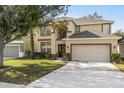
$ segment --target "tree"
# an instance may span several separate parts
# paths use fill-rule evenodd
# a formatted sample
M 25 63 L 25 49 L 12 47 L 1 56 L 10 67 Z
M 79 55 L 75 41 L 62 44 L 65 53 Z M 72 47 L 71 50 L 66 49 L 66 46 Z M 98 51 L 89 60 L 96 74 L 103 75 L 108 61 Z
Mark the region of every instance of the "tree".
M 121 37 L 124 38 L 124 32 L 121 28 L 120 30 L 118 30 L 114 33 L 113 34 Z
M 52 26 L 54 29 L 55 30 L 59 31 L 57 32 L 58 34 L 58 39 L 62 39 L 62 38 L 66 37 L 66 32 L 67 34 L 68 28 L 67 29 L 68 22 L 65 20 L 59 20 L 56 22 L 52 22 Z
M 83 19 L 102 19 L 102 16 L 100 16 L 96 13 L 98 12 L 94 12 L 93 14 L 89 14 L 88 16 L 84 16 Z
M 4 67 L 3 62 L 4 49 L 6 44 L 12 41 L 20 38 L 24 36 L 27 36 L 29 32 L 33 33 L 32 29 L 35 27 L 40 26 L 46 25 L 48 23 L 55 17 L 60 14 L 66 13 L 67 12 L 66 9 L 67 11 L 67 6 L 53 6 L 48 5 L 44 6 L 0 6 L 0 67 Z
M 66 14 L 68 10 L 68 6 L 52 6 L 48 5 L 50 6 L 27 6 L 29 7 L 27 11 L 28 13 L 29 11 L 31 12 L 27 14 L 30 14 L 27 16 L 30 16 L 29 25 L 30 23 L 30 39 L 31 43 L 30 41 L 31 47 L 31 58 L 34 59 L 34 34 L 32 30 L 32 29 L 37 26 L 41 27 L 39 26 L 44 26 L 48 25 L 52 20 L 53 22 L 53 20 L 57 15 L 65 13 L 63 14 Z M 40 15 L 41 21 L 39 21 L 37 20 L 39 17 Z M 35 19 L 36 19 L 36 20 L 32 20 Z

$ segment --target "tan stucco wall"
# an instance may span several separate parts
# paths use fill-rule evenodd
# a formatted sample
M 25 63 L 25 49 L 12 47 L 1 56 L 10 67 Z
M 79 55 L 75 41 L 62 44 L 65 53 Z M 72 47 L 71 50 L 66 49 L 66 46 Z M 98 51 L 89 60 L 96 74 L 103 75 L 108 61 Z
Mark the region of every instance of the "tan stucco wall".
M 65 41 L 59 41 L 53 40 L 54 38 L 53 39 L 49 41 L 44 41 L 46 40 L 42 41 L 37 41 L 37 43 L 36 45 L 35 43 L 35 48 L 37 44 L 37 51 L 37 52 L 41 52 L 41 47 L 40 49 L 41 43 L 42 42 L 51 42 L 51 52 L 52 54 L 56 54 L 58 50 L 58 45 L 61 44 L 65 44 Z
M 118 53 L 118 44 L 117 40 L 108 40 L 110 39 L 106 40 L 94 40 L 88 39 L 90 40 L 74 40 L 66 41 L 66 52 L 69 53 L 71 52 L 71 44 L 111 44 L 111 49 L 112 53 Z M 115 47 L 115 48 L 114 49 L 114 47 Z
M 120 54 L 120 56 L 124 58 L 124 42 L 123 44 L 119 44 Z
M 75 34 L 75 24 L 71 21 L 69 21 L 67 27 L 68 27 L 68 31 L 71 31 L 67 33 L 67 37 L 73 34 L 74 32 Z
M 102 25 L 101 24 L 99 25 L 84 25 L 80 27 L 80 31 L 84 31 L 88 30 L 89 31 L 93 31 L 98 32 L 96 31 L 102 32 Z
M 27 37 L 24 38 L 24 50 L 25 52 L 30 51 L 31 51 L 31 46 L 30 41 L 31 43 L 30 38 L 30 32 Z M 41 29 L 37 28 L 35 28 L 33 29 L 34 35 L 34 50 L 37 51 L 38 42 L 37 39 L 38 39 L 40 34 L 38 33 L 40 33 L 39 30 Z
M 51 36 L 40 36 L 40 28 L 35 28 L 34 30 L 36 33 L 34 37 L 35 44 L 34 48 L 36 49 L 34 50 L 40 52 L 41 51 L 40 46 L 41 42 L 51 42 L 51 53 L 53 54 L 57 53 L 58 49 L 58 44 L 64 44 L 65 42 L 65 41 L 57 41 L 57 32 L 55 29 L 55 33 L 53 28 L 51 28 L 51 32 L 52 32 Z M 116 45 L 117 47 L 117 40 L 85 40 L 81 41 L 79 40 L 77 41 L 66 41 L 66 43 L 66 44 L 70 46 L 69 44 L 74 43 L 78 43 L 76 44 L 81 43 L 83 44 L 88 43 L 112 43 L 112 45 Z M 100 31 L 102 30 L 102 26 L 100 23 L 99 25 L 97 24 L 95 25 L 87 25 L 81 26 L 81 31 L 88 30 L 93 31 L 97 31 L 95 32 Z M 72 21 L 68 21 L 68 25 L 66 26 L 68 26 L 68 30 L 69 32 L 67 33 L 67 37 L 74 33 L 75 33 L 75 25 Z M 25 51 L 27 51 L 31 50 L 30 45 L 30 38 L 26 38 L 25 41 L 25 45 L 24 43 L 25 49 Z M 112 48 L 112 51 L 116 51 L 117 50 Z M 70 52 L 70 48 L 69 50 L 66 51 L 69 52 Z M 37 41 L 40 39 L 41 39 L 41 41 Z
M 31 51 L 31 44 L 30 41 L 31 43 L 30 38 L 28 35 L 26 38 L 25 36 L 24 43 L 24 52 Z M 37 39 L 38 38 L 34 37 L 34 50 L 37 51 L 38 44 Z
M 111 24 L 93 24 L 91 25 L 83 25 L 80 27 L 80 31 L 85 31 L 85 30 L 97 32 L 102 32 L 103 27 L 101 26 L 108 25 L 109 28 L 110 26 L 110 33 L 111 31 Z M 109 33 L 109 32 L 108 31 L 108 33 Z
M 24 52 L 31 51 L 30 42 L 30 37 L 28 36 L 24 38 Z

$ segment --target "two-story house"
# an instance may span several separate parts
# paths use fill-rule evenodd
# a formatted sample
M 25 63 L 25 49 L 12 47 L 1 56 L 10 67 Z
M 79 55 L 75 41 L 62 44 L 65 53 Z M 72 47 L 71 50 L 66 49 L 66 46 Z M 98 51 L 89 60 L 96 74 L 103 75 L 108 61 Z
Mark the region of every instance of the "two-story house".
M 71 57 L 72 60 L 87 61 L 110 61 L 110 55 L 113 53 L 118 53 L 118 40 L 121 37 L 115 36 L 111 34 L 113 21 L 109 20 L 97 19 L 90 19 L 78 18 L 60 17 L 62 18 L 58 18 L 56 21 L 66 20 L 68 24 L 67 25 L 67 31 L 65 32 L 58 31 L 58 29 L 54 29 L 53 27 L 49 26 L 41 28 L 38 28 L 38 30 L 40 30 L 35 37 L 35 51 L 40 52 L 48 52 L 52 54 L 57 54 L 57 57 L 63 57 L 63 53 L 70 53 Z M 29 45 L 27 49 L 31 49 Z

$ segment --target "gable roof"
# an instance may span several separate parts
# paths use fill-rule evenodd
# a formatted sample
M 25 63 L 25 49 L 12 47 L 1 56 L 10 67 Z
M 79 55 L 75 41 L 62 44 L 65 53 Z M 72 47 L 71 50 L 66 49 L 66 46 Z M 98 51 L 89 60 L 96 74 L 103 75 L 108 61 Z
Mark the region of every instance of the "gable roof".
M 75 33 L 68 37 L 71 38 L 99 38 L 101 37 L 97 35 L 87 30 L 88 31 L 79 32 Z

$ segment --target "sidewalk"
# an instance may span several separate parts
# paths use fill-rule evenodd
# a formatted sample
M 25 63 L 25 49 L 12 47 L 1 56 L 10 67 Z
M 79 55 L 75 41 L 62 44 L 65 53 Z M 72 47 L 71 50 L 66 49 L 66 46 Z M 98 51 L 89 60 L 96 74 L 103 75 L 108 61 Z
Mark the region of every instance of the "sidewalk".
M 26 86 L 22 85 L 14 84 L 8 83 L 0 82 L 0 88 L 26 88 Z

